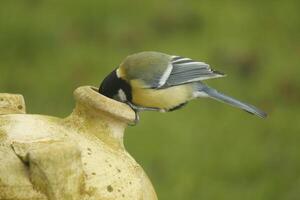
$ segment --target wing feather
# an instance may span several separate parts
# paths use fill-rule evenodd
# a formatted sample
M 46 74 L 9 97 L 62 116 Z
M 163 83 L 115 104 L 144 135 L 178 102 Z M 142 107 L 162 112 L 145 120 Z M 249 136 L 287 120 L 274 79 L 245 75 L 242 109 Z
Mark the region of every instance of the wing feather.
M 172 60 L 171 59 L 171 63 L 173 67 L 169 77 L 168 78 L 164 86 L 162 87 L 168 87 L 187 83 L 199 81 L 214 78 L 222 77 L 225 75 L 222 73 L 211 69 L 209 65 L 203 62 L 199 62 L 191 59 L 178 56 L 174 56 Z

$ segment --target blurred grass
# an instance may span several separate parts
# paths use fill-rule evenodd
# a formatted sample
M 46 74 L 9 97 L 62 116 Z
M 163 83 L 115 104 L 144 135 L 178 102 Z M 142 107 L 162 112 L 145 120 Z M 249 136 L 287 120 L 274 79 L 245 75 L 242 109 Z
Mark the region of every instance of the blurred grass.
M 143 113 L 141 123 L 136 127 L 127 129 L 125 140 L 127 149 L 145 169 L 154 184 L 160 199 L 212 199 L 233 200 L 237 199 L 252 200 L 295 200 L 300 198 L 300 106 L 300 70 L 299 66 L 300 44 L 300 26 L 299 1 L 294 0 L 280 1 L 260 1 L 256 0 L 238 1 L 234 0 L 218 1 L 185 1 L 181 0 L 165 1 L 106 1 L 85 1 L 3 0 L 0 4 L 0 92 L 24 93 L 29 112 L 61 116 L 66 116 L 74 106 L 72 92 L 79 85 L 99 85 L 104 76 L 117 66 L 125 56 L 132 53 L 147 50 L 153 50 L 190 57 L 209 63 L 215 68 L 228 74 L 227 78 L 208 81 L 209 84 L 225 92 L 264 109 L 271 115 L 265 121 L 220 103 L 209 100 L 194 101 L 180 111 L 166 114 L 154 113 Z

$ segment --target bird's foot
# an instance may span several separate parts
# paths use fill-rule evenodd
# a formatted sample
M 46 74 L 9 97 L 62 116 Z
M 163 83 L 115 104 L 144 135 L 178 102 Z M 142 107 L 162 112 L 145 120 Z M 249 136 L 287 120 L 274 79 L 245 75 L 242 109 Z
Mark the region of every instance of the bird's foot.
M 139 112 L 138 107 L 134 105 L 130 102 L 127 101 L 126 103 L 135 113 L 135 119 L 133 123 L 127 124 L 130 126 L 135 126 L 139 123 L 140 119 L 138 112 Z
M 128 101 L 126 102 L 125 102 L 133 111 L 134 109 L 135 115 L 135 120 L 133 124 L 130 124 L 130 126 L 134 126 L 137 125 L 140 119 L 139 115 L 138 114 L 139 112 L 144 111 L 157 111 L 164 112 L 166 111 L 158 108 L 147 107 L 137 106 Z

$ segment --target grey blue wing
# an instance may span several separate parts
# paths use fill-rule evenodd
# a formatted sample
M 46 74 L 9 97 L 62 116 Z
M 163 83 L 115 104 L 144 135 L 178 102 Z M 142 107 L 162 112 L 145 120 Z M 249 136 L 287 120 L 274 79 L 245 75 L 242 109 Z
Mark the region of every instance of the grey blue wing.
M 195 61 L 189 58 L 186 58 L 178 56 L 173 56 L 171 61 L 172 69 L 171 73 L 170 74 L 163 87 L 167 87 L 179 85 L 194 82 L 200 81 L 208 79 L 222 77 L 226 75 L 222 73 L 211 69 L 209 65 L 203 62 L 201 62 Z

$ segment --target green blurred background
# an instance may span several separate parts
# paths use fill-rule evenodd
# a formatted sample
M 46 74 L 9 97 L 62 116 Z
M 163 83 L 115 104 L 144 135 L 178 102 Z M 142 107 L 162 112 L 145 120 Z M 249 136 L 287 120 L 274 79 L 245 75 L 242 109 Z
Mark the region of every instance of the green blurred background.
M 82 85 L 99 85 L 102 79 L 129 54 L 146 50 L 151 50 L 191 57 L 209 63 L 216 69 L 229 74 L 226 78 L 206 81 L 211 85 L 226 93 L 264 109 L 269 113 L 269 118 L 262 120 L 232 107 L 207 99 L 192 102 L 182 110 L 166 114 L 143 112 L 139 126 L 127 128 L 125 139 L 127 149 L 145 169 L 153 183 L 160 199 L 165 200 L 199 199 L 212 200 L 220 199 L 225 200 L 300 200 L 300 77 L 299 59 L 300 55 L 300 1 L 293 0 L 279 1 L 262 1 L 254 0 L 238 1 L 232 0 L 192 1 L 176 0 L 168 1 L 154 0 L 142 1 L 138 0 L 124 1 L 95 0 L 87 1 L 55 0 L 51 1 L 39 0 L 1 0 L 0 5 L 0 92 L 21 93 L 25 96 L 29 113 L 39 113 L 63 117 L 68 115 L 74 106 L 72 93 L 75 88 Z

